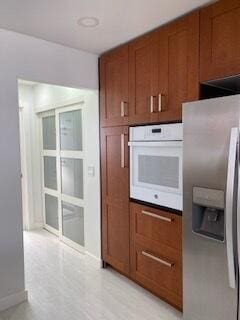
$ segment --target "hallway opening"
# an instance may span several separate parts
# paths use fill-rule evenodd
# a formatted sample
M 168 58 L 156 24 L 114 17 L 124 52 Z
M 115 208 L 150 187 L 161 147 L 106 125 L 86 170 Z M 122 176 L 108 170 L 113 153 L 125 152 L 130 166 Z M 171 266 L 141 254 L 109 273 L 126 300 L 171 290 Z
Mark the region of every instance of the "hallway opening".
M 45 229 L 54 234 L 62 241 L 78 251 L 91 255 L 100 263 L 100 191 L 98 117 L 98 92 L 93 90 L 70 88 L 23 80 L 18 80 L 21 158 L 23 225 L 23 230 Z

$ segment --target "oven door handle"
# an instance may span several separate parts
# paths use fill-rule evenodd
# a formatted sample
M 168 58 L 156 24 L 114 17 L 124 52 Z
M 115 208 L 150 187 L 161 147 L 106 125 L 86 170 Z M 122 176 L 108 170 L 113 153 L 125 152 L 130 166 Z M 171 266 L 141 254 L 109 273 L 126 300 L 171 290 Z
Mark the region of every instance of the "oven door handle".
M 182 148 L 183 144 L 183 142 L 181 141 L 147 141 L 145 142 L 128 142 L 128 146 L 133 147 L 178 147 Z

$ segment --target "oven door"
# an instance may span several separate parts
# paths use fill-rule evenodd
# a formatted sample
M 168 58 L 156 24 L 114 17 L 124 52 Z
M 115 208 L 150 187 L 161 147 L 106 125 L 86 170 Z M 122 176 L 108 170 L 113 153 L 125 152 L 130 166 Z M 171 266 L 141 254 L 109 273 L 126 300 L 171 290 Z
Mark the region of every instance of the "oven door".
M 162 206 L 179 210 L 182 210 L 182 141 L 163 141 L 159 142 L 129 142 L 130 150 L 130 194 L 131 198 L 155 204 Z

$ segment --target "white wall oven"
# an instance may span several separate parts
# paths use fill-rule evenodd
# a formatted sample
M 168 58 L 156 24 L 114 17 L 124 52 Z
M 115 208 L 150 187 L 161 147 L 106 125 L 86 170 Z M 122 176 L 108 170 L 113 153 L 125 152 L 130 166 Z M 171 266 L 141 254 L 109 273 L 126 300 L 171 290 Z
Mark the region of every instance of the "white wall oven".
M 129 143 L 130 149 L 130 198 L 142 201 L 177 210 L 182 210 L 182 150 L 183 144 L 182 140 L 183 134 L 183 125 L 180 123 L 171 124 L 130 127 L 130 139 Z

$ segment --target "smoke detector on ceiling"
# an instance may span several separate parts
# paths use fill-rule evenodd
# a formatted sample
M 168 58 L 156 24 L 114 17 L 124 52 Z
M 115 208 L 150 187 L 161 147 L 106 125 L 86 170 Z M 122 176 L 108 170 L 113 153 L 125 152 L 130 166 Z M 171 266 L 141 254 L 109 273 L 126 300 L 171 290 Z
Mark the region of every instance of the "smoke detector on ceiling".
M 99 19 L 98 19 L 95 17 L 83 17 L 79 19 L 78 20 L 77 22 L 79 26 L 83 27 L 92 28 L 97 26 L 98 24 L 99 26 Z

